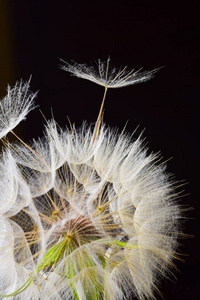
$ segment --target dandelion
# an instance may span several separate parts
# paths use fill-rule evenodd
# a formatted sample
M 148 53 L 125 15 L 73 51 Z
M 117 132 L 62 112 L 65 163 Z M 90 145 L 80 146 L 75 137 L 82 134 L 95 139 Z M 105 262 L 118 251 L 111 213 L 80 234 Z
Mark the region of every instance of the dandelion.
M 0 293 L 2 298 L 7 297 L 14 299 L 89 299 L 93 300 L 130 299 L 134 297 L 141 299 L 156 299 L 155 293 L 159 293 L 159 278 L 170 274 L 176 257 L 177 239 L 179 232 L 180 209 L 176 201 L 173 179 L 165 172 L 165 164 L 160 162 L 159 154 L 148 154 L 141 135 L 134 142 L 131 135 L 108 128 L 101 121 L 102 106 L 95 128 L 85 123 L 78 130 L 74 125 L 69 128 L 61 129 L 54 120 L 47 122 L 44 138 L 35 140 L 30 145 L 20 142 L 12 144 L 3 139 L 6 147 L 2 154 L 0 168 L 2 191 L 0 195 L 0 260 Z M 106 64 L 99 61 L 99 75 L 91 68 L 81 65 L 68 65 L 67 70 L 80 77 L 91 80 L 106 87 L 123 86 L 147 80 L 154 72 L 149 72 L 141 74 L 132 72 L 109 70 L 109 59 Z

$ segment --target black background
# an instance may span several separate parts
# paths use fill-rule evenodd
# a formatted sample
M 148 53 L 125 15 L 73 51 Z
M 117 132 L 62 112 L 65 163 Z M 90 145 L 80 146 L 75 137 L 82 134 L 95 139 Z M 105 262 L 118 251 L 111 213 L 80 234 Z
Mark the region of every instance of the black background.
M 71 122 L 81 126 L 82 121 L 95 122 L 103 95 L 103 88 L 90 82 L 73 77 L 61 70 L 59 58 L 69 61 L 72 59 L 79 63 L 89 63 L 98 58 L 105 60 L 110 56 L 113 66 L 126 66 L 130 68 L 149 70 L 164 66 L 151 81 L 125 88 L 108 90 L 104 115 L 104 121 L 111 126 L 117 127 L 122 131 L 128 119 L 126 130 L 132 133 L 139 124 L 138 133 L 145 128 L 144 134 L 147 138 L 149 147 L 154 152 L 161 151 L 165 160 L 172 158 L 168 163 L 168 170 L 176 175 L 176 180 L 185 180 L 188 184 L 184 187 L 186 196 L 182 197 L 181 203 L 195 209 L 187 212 L 188 219 L 185 225 L 185 232 L 196 237 L 180 241 L 183 245 L 180 250 L 186 254 L 184 263 L 178 263 L 179 272 L 175 272 L 177 280 L 162 282 L 160 287 L 165 299 L 200 299 L 199 286 L 200 251 L 199 246 L 199 233 L 200 195 L 199 191 L 200 165 L 199 107 L 200 27 L 200 1 L 182 2 L 176 1 L 172 4 L 167 1 L 152 2 L 136 1 L 63 1 L 47 1 L 25 0 L 23 1 L 1 1 L 0 8 L 0 64 L 1 96 L 5 95 L 7 83 L 11 85 L 21 78 L 27 81 L 32 74 L 31 89 L 35 91 L 39 90 L 36 102 L 47 119 L 52 117 L 52 110 L 55 119 L 62 126 L 68 124 L 67 115 Z M 25 141 L 42 136 L 42 132 L 45 121 L 40 111 L 37 109 L 30 113 L 26 123 L 22 123 L 17 130 Z

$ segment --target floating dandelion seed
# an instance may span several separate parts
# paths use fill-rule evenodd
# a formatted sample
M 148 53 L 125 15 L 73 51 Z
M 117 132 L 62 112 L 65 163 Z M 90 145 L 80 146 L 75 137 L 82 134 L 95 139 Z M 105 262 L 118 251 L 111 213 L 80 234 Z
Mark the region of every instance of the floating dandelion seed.
M 28 145 L 22 142 L 11 144 L 4 140 L 6 148 L 2 154 L 0 168 L 2 191 L 0 197 L 0 261 L 0 293 L 2 298 L 7 297 L 14 299 L 74 299 L 109 300 L 130 299 L 134 296 L 140 299 L 155 299 L 155 292 L 159 293 L 158 286 L 158 277 L 167 276 L 173 266 L 173 259 L 177 257 L 176 251 L 179 228 L 180 210 L 175 200 L 177 196 L 170 176 L 166 174 L 164 164 L 159 163 L 159 154 L 147 154 L 141 136 L 133 142 L 130 135 L 116 132 L 100 123 L 103 103 L 94 130 L 85 123 L 78 131 L 74 126 L 70 129 L 60 129 L 54 120 L 47 122 L 45 137 Z M 149 79 L 155 71 L 143 73 L 109 70 L 109 59 L 106 64 L 99 61 L 98 75 L 94 68 L 76 64 L 63 67 L 79 77 L 87 79 L 104 86 L 106 91 L 108 87 L 117 87 L 129 85 Z M 29 105 L 22 109 L 22 114 L 29 110 Z

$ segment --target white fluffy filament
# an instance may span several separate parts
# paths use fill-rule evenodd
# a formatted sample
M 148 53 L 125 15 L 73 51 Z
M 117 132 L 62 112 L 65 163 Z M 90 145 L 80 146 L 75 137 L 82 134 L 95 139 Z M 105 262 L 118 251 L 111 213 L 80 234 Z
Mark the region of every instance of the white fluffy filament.
M 179 226 L 181 216 L 179 207 L 176 201 L 177 197 L 172 179 L 165 171 L 165 164 L 159 162 L 160 158 L 158 154 L 149 154 L 143 143 L 141 136 L 133 141 L 132 136 L 106 127 L 101 123 L 101 111 L 94 130 L 85 123 L 78 129 L 74 126 L 70 129 L 60 129 L 54 120 L 47 122 L 45 138 L 36 140 L 30 145 L 20 142 L 16 144 L 6 143 L 7 148 L 3 150 L 0 165 L 1 184 L 0 205 L 0 298 L 9 297 L 15 300 L 36 299 L 68 300 L 72 299 L 111 300 L 131 299 L 135 296 L 139 299 L 155 299 L 158 292 L 159 278 L 169 275 L 174 265 L 173 261 L 176 257 L 177 239 L 180 233 Z M 66 69 L 79 77 L 91 80 L 107 88 L 124 86 L 149 79 L 154 71 L 141 74 L 133 71 L 126 73 L 125 69 L 119 70 L 109 70 L 109 60 L 105 63 L 99 62 L 98 71 L 91 67 L 76 64 L 72 66 L 68 64 Z M 19 83 L 12 90 L 8 89 L 8 96 L 4 98 L 0 108 L 1 136 L 5 135 L 17 125 L 32 108 L 33 94 L 28 93 L 27 86 Z

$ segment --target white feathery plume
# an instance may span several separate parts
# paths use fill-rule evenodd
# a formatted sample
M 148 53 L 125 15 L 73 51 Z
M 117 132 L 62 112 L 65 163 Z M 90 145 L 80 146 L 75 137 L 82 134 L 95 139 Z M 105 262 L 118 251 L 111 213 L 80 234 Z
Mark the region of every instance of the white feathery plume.
M 108 87 L 109 88 L 119 88 L 127 86 L 146 81 L 153 77 L 154 73 L 158 71 L 157 69 L 151 71 L 147 71 L 141 72 L 141 69 L 135 71 L 133 68 L 131 71 L 127 71 L 127 67 L 119 68 L 118 70 L 115 68 L 110 68 L 110 58 L 108 58 L 106 62 L 98 59 L 97 68 L 93 66 L 88 66 L 85 64 L 79 64 L 73 61 L 72 60 L 72 64 L 71 64 L 62 60 L 61 61 L 65 63 L 65 66 L 62 66 L 62 69 L 69 72 L 73 75 L 83 79 L 86 79 L 104 87 L 105 89 L 103 98 L 101 106 L 94 130 L 92 142 L 96 139 L 97 133 L 99 129 L 103 108 Z
M 0 214 L 4 214 L 7 216 L 12 216 L 16 214 L 24 207 L 29 205 L 31 201 L 32 197 L 30 190 L 26 183 L 23 179 L 21 175 L 15 160 L 10 151 L 8 150 L 2 153 L 0 164 L 0 192 L 1 190 L 0 197 Z
M 57 126 L 54 120 L 48 121 L 43 139 L 34 140 L 31 145 L 21 144 L 6 144 L 9 148 L 3 153 L 0 167 L 1 183 L 2 187 L 0 216 L 0 259 L 4 260 L 0 267 L 0 298 L 10 297 L 14 300 L 36 299 L 85 300 L 117 300 L 137 298 L 141 300 L 146 299 L 156 299 L 160 278 L 169 275 L 174 265 L 173 260 L 177 257 L 177 239 L 181 233 L 179 227 L 181 215 L 179 206 L 176 201 L 177 196 L 171 176 L 167 174 L 158 154 L 149 154 L 140 135 L 134 142 L 132 136 L 106 127 L 101 121 L 102 106 L 94 130 L 84 122 L 81 128 L 62 129 Z M 112 70 L 109 74 L 109 59 L 106 64 L 99 61 L 99 79 L 93 68 L 68 65 L 69 71 L 80 77 L 91 80 L 105 86 L 105 90 L 109 87 L 132 84 L 134 79 L 133 72 L 126 74 L 124 69 L 116 74 Z M 145 74 L 137 80 L 145 81 Z M 151 72 L 146 74 L 146 80 L 150 76 Z M 6 250 L 10 256 L 7 262 Z M 6 273 L 6 265 L 11 276 Z
M 34 108 L 34 104 L 33 101 L 36 95 L 29 91 L 29 82 L 23 82 L 21 81 L 16 83 L 14 87 L 12 88 L 8 85 L 7 92 L 7 96 L 3 98 L 0 102 L 0 139 L 5 136 L 12 130 L 23 120 L 25 120 L 27 114 Z
M 110 68 L 110 58 L 108 58 L 106 62 L 99 59 L 98 58 L 97 67 L 91 66 L 84 64 L 79 64 L 73 61 L 72 60 L 72 64 L 71 64 L 62 60 L 60 60 L 66 64 L 61 68 L 66 71 L 67 71 L 80 78 L 88 80 L 108 88 L 119 88 L 131 85 L 149 80 L 154 74 L 158 69 L 153 70 L 151 71 L 147 71 L 141 72 L 141 69 L 136 71 L 133 69 L 128 72 L 126 66 L 117 70 L 116 68 Z

